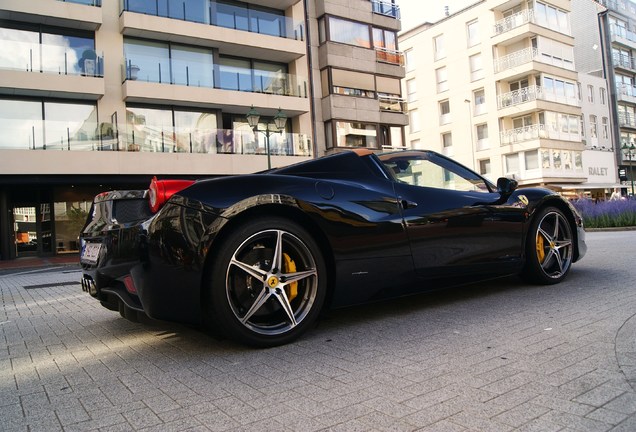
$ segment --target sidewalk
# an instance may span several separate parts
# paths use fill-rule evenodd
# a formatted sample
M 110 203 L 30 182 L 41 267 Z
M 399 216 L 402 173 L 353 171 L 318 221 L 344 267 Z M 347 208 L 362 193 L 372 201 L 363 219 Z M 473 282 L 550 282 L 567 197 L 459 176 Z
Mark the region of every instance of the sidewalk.
M 79 264 L 79 254 L 63 254 L 65 255 L 60 255 L 45 257 L 24 257 L 11 260 L 0 260 L 0 271 L 5 270 L 46 267 L 51 266 L 59 266 Z

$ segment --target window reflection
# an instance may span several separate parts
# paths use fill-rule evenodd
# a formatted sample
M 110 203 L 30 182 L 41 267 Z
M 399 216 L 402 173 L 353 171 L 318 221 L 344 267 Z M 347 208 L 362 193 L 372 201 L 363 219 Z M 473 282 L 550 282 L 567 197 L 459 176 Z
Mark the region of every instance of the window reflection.
M 0 127 L 3 132 L 0 136 L 0 149 L 47 149 L 74 150 L 90 150 L 97 149 L 100 144 L 97 123 L 96 107 L 94 103 L 62 103 L 5 99 L 0 99 Z

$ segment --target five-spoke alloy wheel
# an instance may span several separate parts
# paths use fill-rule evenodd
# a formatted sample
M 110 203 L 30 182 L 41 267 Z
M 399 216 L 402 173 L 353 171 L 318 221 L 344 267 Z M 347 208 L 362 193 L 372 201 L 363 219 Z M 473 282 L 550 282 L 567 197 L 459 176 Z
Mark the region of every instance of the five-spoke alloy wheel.
M 326 295 L 326 279 L 324 259 L 316 242 L 303 228 L 290 220 L 274 217 L 267 217 L 233 231 L 223 244 L 223 248 L 213 268 L 210 312 L 214 321 L 233 337 L 254 346 L 273 346 L 289 342 L 305 331 L 317 318 Z
M 567 275 L 573 261 L 574 240 L 570 224 L 566 217 L 558 208 L 548 207 L 538 213 L 528 233 L 528 239 L 526 249 L 526 263 L 522 275 L 527 279 L 537 283 L 546 284 L 555 284 L 559 282 Z

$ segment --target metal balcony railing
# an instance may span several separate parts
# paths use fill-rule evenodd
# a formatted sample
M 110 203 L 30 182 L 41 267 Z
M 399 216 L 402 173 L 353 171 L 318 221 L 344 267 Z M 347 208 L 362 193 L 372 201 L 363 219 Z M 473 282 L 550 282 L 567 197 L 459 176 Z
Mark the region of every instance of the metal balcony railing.
M 59 1 L 80 4 L 91 6 L 101 7 L 102 4 L 102 0 L 56 0 Z
M 615 66 L 631 70 L 636 70 L 636 63 L 635 58 L 629 55 L 615 54 L 613 58 L 614 67 Z
M 381 0 L 371 0 L 372 6 L 372 10 L 374 13 L 392 17 L 400 20 L 400 7 L 396 4 L 394 2 Z
M 385 95 L 378 94 L 378 99 L 380 106 L 380 111 L 386 111 L 403 113 L 407 112 L 407 102 L 402 98 L 393 96 Z
M 499 95 L 498 98 L 498 108 L 500 109 L 539 99 L 543 99 L 542 88 L 539 86 L 533 85 Z
M 636 117 L 634 114 L 623 112 L 619 112 L 618 114 L 619 126 L 622 127 L 636 128 Z
M 496 22 L 494 26 L 494 34 L 497 35 L 504 33 L 520 26 L 526 24 L 530 22 L 534 22 L 534 9 L 526 9 Z
M 530 62 L 534 60 L 538 57 L 539 53 L 537 48 L 526 48 L 505 56 L 497 59 L 494 61 L 494 65 L 495 73 L 501 72 Z
M 500 141 L 501 145 L 509 145 L 514 143 L 532 140 L 544 137 L 546 136 L 546 127 L 542 124 L 536 124 L 514 129 L 502 131 L 500 134 Z
M 636 43 L 636 33 L 621 26 L 614 24 L 610 24 L 610 32 L 613 39 L 620 38 L 627 40 L 633 43 Z

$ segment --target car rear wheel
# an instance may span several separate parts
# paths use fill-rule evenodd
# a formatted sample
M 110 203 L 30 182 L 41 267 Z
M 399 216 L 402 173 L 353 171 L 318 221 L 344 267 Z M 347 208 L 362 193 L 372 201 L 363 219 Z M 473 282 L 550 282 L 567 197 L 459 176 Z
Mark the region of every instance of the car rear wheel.
M 317 244 L 307 231 L 292 221 L 276 217 L 266 217 L 255 222 L 243 225 L 231 233 L 222 244 L 211 274 L 211 290 L 209 311 L 211 320 L 221 327 L 221 331 L 240 341 L 253 346 L 265 347 L 278 345 L 290 342 L 307 330 L 317 319 L 326 296 L 326 268 L 322 254 Z
M 568 220 L 560 210 L 554 207 L 548 207 L 541 210 L 532 223 L 528 236 L 526 248 L 526 261 L 522 276 L 531 282 L 543 284 L 555 284 L 563 280 L 571 268 L 573 257 L 573 241 L 572 228 Z

